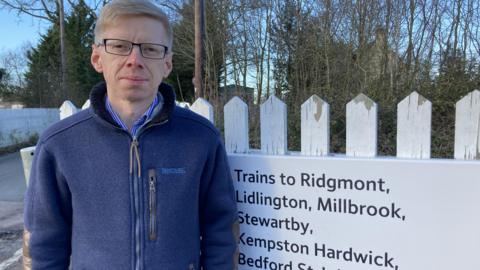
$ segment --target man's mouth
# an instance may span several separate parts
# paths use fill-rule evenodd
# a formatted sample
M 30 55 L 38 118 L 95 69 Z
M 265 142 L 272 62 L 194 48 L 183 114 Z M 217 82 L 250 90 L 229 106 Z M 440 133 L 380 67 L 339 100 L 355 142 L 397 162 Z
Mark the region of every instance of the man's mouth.
M 147 81 L 149 80 L 143 77 L 135 76 L 122 76 L 120 79 L 136 82 L 142 82 Z

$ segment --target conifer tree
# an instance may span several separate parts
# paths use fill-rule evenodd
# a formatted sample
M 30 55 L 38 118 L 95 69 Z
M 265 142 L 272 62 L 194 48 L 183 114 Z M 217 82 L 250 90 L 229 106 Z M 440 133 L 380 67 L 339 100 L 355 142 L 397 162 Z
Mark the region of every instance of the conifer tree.
M 67 99 L 71 100 L 77 107 L 81 107 L 88 97 L 89 92 L 92 86 L 101 80 L 101 75 L 96 73 L 90 63 L 91 46 L 93 43 L 93 30 L 94 20 L 89 8 L 84 2 L 80 1 L 66 18 L 65 28 L 66 34 L 66 39 L 67 61 L 68 65 L 67 70 L 68 74 L 67 86 L 69 89 Z M 37 47 L 29 51 L 27 55 L 28 63 L 28 70 L 26 74 L 26 88 L 24 100 L 29 107 L 59 107 L 63 101 L 61 89 L 61 75 L 60 50 L 58 41 L 59 31 L 58 24 L 54 23 L 42 37 Z

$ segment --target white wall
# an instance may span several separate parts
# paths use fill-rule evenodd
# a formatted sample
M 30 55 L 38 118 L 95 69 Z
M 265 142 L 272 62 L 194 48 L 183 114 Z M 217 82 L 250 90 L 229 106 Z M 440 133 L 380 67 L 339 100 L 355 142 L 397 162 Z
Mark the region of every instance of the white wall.
M 59 109 L 54 108 L 52 109 L 0 109 L 0 147 L 4 147 L 27 141 L 32 135 L 40 135 L 42 131 L 55 122 L 59 120 Z

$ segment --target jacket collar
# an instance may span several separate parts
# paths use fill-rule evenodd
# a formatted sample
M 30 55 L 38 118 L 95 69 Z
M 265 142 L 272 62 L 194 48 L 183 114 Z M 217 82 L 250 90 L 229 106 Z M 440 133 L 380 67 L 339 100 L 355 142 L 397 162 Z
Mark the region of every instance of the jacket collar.
M 90 94 L 91 107 L 94 113 L 103 119 L 116 126 L 118 126 L 109 113 L 105 106 L 104 98 L 107 92 L 106 82 L 101 82 L 94 86 Z M 163 122 L 169 118 L 175 107 L 175 95 L 172 87 L 167 84 L 162 82 L 158 88 L 158 93 L 159 91 L 163 98 L 163 105 L 161 111 L 155 114 L 155 115 L 151 121 L 152 124 L 159 123 Z

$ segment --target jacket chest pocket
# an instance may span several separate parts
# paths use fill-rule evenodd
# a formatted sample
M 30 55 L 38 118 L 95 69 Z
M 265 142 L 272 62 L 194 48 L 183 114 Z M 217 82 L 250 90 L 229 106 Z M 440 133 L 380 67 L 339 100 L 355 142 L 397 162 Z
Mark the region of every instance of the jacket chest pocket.
M 150 175 L 154 176 L 156 183 L 156 191 L 158 203 L 158 207 L 177 207 L 180 202 L 180 206 L 184 206 L 185 199 L 195 195 L 198 191 L 198 184 L 199 180 L 197 179 L 195 174 L 193 174 L 183 167 L 160 167 L 162 168 L 148 169 L 149 178 L 150 180 Z
M 157 219 L 156 215 L 157 207 L 157 179 L 156 170 L 154 169 L 149 169 L 148 174 L 148 186 L 149 194 L 148 198 L 149 198 L 148 204 L 149 214 L 149 229 L 148 227 L 149 235 L 149 240 L 154 241 L 157 239 Z
M 161 239 L 166 235 L 171 237 L 171 234 L 174 229 L 178 230 L 185 225 L 185 217 L 194 215 L 197 208 L 198 186 L 197 182 L 190 174 L 189 176 L 184 168 L 152 168 L 148 170 L 147 188 L 146 196 L 147 200 L 148 238 L 151 241 L 155 241 L 160 238 Z

